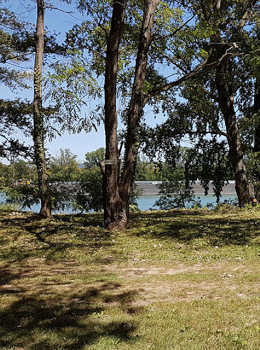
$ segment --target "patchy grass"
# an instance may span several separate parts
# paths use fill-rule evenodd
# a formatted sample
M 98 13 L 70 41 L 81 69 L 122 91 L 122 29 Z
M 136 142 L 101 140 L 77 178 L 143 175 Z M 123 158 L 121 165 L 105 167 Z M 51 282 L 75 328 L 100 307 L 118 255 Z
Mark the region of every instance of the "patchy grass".
M 215 211 L 199 210 L 156 211 L 133 214 L 128 230 L 114 234 L 102 228 L 102 216 L 98 214 L 84 215 L 57 215 L 51 220 L 40 220 L 36 215 L 14 211 L 0 210 L 0 349 L 33 350 L 63 350 L 152 349 L 156 350 L 185 349 L 260 349 L 259 296 L 259 277 L 260 211 L 256 208 L 245 210 L 227 209 Z

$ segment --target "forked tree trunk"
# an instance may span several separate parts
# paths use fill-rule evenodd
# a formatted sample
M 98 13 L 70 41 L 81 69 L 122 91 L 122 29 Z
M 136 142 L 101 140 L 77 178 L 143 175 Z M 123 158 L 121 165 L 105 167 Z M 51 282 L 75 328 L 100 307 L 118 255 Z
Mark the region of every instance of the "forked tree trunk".
M 110 229 L 119 228 L 125 220 L 122 216 L 121 200 L 119 194 L 119 186 L 118 188 L 120 166 L 119 163 L 118 140 L 117 135 L 117 115 L 116 102 L 117 84 L 118 64 L 119 46 L 123 31 L 125 10 L 127 0 L 113 0 L 113 11 L 110 32 L 107 44 L 105 83 L 105 125 L 106 147 L 105 162 L 101 163 L 101 168 L 103 175 L 104 208 L 104 226 Z
M 118 58 L 118 51 L 120 40 L 122 34 L 123 18 L 123 9 L 127 2 L 122 0 L 113 2 L 113 13 L 109 38 L 107 48 L 105 87 L 105 119 L 106 141 L 106 159 L 102 166 L 104 177 L 104 218 L 105 226 L 111 229 L 119 229 L 123 228 L 127 225 L 129 210 L 129 201 L 132 184 L 133 183 L 135 159 L 137 154 L 138 128 L 144 105 L 143 100 L 143 87 L 145 79 L 148 51 L 151 40 L 151 34 L 153 23 L 154 13 L 159 3 L 159 0 L 145 0 L 144 4 L 143 21 L 139 39 L 139 43 L 137 55 L 134 81 L 128 114 L 127 123 L 127 131 L 124 162 L 122 171 L 120 174 L 120 168 L 118 152 L 116 104 L 116 85 Z
M 45 158 L 44 139 L 45 132 L 44 131 L 44 124 L 42 112 L 42 68 L 43 64 L 44 42 L 44 0 L 36 0 L 37 4 L 37 13 L 36 36 L 36 49 L 35 53 L 34 76 L 34 89 L 33 112 L 33 124 L 34 122 L 33 130 L 34 152 L 36 167 L 37 167 L 38 183 L 39 192 L 41 204 L 40 215 L 44 217 L 51 217 L 51 207 L 50 198 L 48 190 L 46 162 Z
M 244 156 L 241 141 L 234 105 L 234 95 L 232 87 L 232 71 L 231 64 L 228 58 L 223 58 L 216 69 L 216 83 L 218 94 L 220 108 L 224 118 L 226 128 L 230 157 L 235 176 L 235 185 L 237 196 L 238 196 L 239 206 L 242 207 L 251 202 L 252 193 L 247 174 L 246 166 L 243 157 Z
M 134 83 L 132 89 L 132 93 L 127 118 L 127 133 L 126 138 L 124 160 L 123 169 L 120 180 L 120 196 L 122 200 L 122 208 L 124 212 L 124 217 L 128 218 L 129 214 L 129 201 L 134 179 L 136 159 L 138 152 L 139 143 L 138 136 L 138 130 L 144 107 L 144 94 L 143 90 L 146 74 L 148 52 L 151 41 L 154 16 L 157 7 L 160 1 L 158 0 L 146 0 L 144 3 L 144 10 L 142 27 L 139 38 L 138 50 L 136 59 Z

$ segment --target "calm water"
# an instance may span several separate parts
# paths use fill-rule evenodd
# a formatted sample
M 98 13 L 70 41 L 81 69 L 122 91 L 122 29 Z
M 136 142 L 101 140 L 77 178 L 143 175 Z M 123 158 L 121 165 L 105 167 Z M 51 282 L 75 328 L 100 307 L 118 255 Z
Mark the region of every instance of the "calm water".
M 160 208 L 157 207 L 153 207 L 154 204 L 159 197 L 158 195 L 148 196 L 149 195 L 145 196 L 142 196 L 137 198 L 137 203 L 140 210 L 147 210 L 151 209 L 155 210 Z M 200 195 L 202 196 L 197 196 L 194 198 L 199 199 L 200 199 L 202 207 L 206 207 L 207 206 L 210 202 L 213 206 L 216 205 L 216 199 L 215 197 L 210 195 L 206 196 Z M 221 204 L 222 203 L 227 200 L 236 200 L 236 195 L 223 195 L 220 200 Z M 39 205 L 34 205 L 30 208 L 26 208 L 22 209 L 25 210 L 29 211 L 30 210 L 34 212 L 38 212 L 40 208 L 39 209 Z M 73 212 L 71 208 L 69 208 L 63 211 L 62 210 L 55 212 L 58 213 L 71 213 Z M 0 203 L 4 203 L 5 199 L 4 195 L 0 193 Z
M 138 206 L 140 210 L 159 209 L 158 207 L 153 207 L 154 203 L 159 199 L 159 196 L 142 196 L 137 199 Z M 199 196 L 195 196 L 195 199 L 199 199 L 201 202 L 202 207 L 206 207 L 209 203 L 213 205 L 214 207 L 216 204 L 216 197 L 210 195 L 206 196 L 205 195 L 201 195 Z M 223 195 L 220 200 L 221 204 L 225 201 L 236 200 L 238 196 L 234 195 Z

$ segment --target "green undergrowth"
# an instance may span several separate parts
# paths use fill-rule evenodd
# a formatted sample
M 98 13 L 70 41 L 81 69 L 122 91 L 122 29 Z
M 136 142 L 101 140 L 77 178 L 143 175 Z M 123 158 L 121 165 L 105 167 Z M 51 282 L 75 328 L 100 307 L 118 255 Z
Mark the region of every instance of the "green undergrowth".
M 259 276 L 260 208 L 237 209 L 224 207 L 217 210 L 184 210 L 143 212 L 132 214 L 128 229 L 122 232 L 110 232 L 103 228 L 101 214 L 78 215 L 56 215 L 51 220 L 41 219 L 36 214 L 0 209 L 0 349 L 38 350 L 61 349 L 67 350 L 102 349 L 163 349 L 259 349 Z

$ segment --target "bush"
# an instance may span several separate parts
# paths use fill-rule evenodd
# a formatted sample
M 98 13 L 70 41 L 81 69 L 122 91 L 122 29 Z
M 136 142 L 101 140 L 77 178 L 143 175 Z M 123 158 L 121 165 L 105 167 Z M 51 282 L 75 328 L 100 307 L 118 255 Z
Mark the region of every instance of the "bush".
M 103 208 L 103 194 L 102 175 L 100 170 L 97 166 L 90 169 L 86 169 L 83 173 L 80 178 L 80 191 L 77 193 L 74 205 L 75 209 L 79 210 L 83 212 L 94 211 L 101 211 Z

